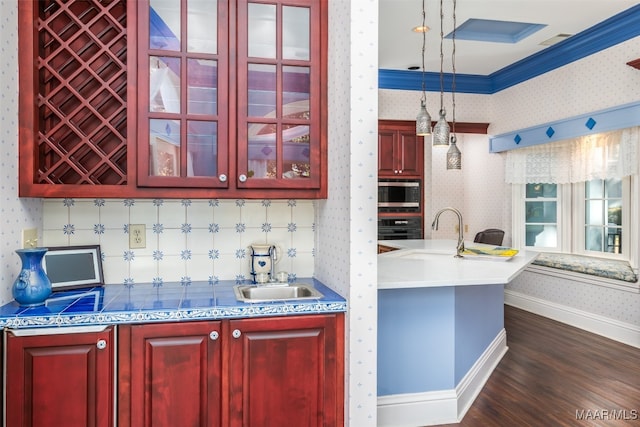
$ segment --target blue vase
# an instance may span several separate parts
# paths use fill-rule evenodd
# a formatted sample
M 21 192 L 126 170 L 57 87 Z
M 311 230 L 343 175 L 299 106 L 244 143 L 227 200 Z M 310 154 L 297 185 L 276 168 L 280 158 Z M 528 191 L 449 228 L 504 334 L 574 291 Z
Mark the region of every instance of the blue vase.
M 45 300 L 50 296 L 52 290 L 51 283 L 43 268 L 42 264 L 43 258 L 48 249 L 46 248 L 34 248 L 32 249 L 21 249 L 15 250 L 22 262 L 22 268 L 19 275 L 13 283 L 12 292 L 14 299 L 22 306 L 36 306 L 44 304 Z

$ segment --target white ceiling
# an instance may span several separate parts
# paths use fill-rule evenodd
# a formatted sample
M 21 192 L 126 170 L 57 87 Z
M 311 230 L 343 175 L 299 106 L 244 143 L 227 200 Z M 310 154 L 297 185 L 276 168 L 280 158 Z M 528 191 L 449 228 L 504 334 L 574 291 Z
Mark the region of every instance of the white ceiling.
M 544 49 L 540 43 L 561 33 L 576 34 L 593 26 L 637 4 L 635 0 L 457 0 L 456 15 L 457 27 L 470 18 L 545 24 L 544 28 L 514 44 L 474 41 L 456 39 L 456 52 L 455 59 L 456 73 L 467 74 L 488 75 Z M 422 0 L 379 0 L 379 69 L 405 70 L 410 66 L 421 66 L 422 35 L 411 30 L 422 23 Z M 431 29 L 426 36 L 426 50 L 425 68 L 427 72 L 438 72 L 440 68 L 440 0 L 426 0 L 426 23 Z M 444 36 L 453 30 L 452 13 L 453 0 L 443 0 L 444 12 Z M 451 54 L 452 40 L 444 39 L 444 73 L 452 72 Z

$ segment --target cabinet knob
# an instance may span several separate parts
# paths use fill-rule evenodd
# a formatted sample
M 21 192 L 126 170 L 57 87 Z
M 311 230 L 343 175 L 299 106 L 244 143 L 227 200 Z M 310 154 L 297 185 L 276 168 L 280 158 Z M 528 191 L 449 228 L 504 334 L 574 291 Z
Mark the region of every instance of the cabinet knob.
M 218 339 L 219 335 L 220 334 L 216 331 L 211 331 L 209 335 L 210 339 L 214 341 Z
M 235 329 L 234 331 L 233 329 L 232 336 L 235 338 L 239 338 L 241 335 L 242 334 L 240 330 L 239 329 Z
M 99 350 L 105 349 L 107 347 L 107 343 L 106 340 L 102 339 L 101 339 L 97 341 L 96 346 Z
M 219 180 L 222 182 L 226 182 L 227 180 L 227 176 L 224 174 L 220 174 L 219 176 Z
M 238 178 L 240 182 L 246 182 L 247 178 L 248 177 L 244 174 L 241 174 Z

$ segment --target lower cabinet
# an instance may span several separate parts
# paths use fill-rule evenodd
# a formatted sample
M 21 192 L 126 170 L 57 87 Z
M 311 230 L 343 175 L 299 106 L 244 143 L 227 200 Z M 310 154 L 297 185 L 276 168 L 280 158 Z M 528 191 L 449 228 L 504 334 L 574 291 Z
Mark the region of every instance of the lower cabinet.
M 5 425 L 9 427 L 113 427 L 114 332 L 112 327 L 89 328 L 62 328 L 34 330 L 10 330 L 5 333 L 6 341 L 5 352 Z
M 222 355 L 221 322 L 217 321 L 169 323 L 121 326 L 119 330 L 119 376 L 118 427 L 173 427 L 178 426 L 217 427 L 222 425 L 222 402 L 223 398 L 221 372 Z
M 344 395 L 344 313 L 292 316 L 213 321 L 194 321 L 124 325 L 114 326 L 5 330 L 4 367 L 5 426 L 12 427 L 112 427 L 116 411 L 118 427 L 283 427 L 340 427 L 344 425 L 343 407 Z
M 121 326 L 119 330 L 119 378 L 118 423 L 119 427 L 230 426 L 260 427 L 303 426 L 330 427 L 343 426 L 344 314 L 336 314 L 212 321 L 133 325 Z
M 291 426 L 302 427 L 343 426 L 343 352 L 342 343 L 343 329 L 342 318 L 334 315 L 302 316 L 291 318 L 253 319 L 230 321 L 231 338 L 229 342 L 229 368 L 230 426 L 274 427 Z

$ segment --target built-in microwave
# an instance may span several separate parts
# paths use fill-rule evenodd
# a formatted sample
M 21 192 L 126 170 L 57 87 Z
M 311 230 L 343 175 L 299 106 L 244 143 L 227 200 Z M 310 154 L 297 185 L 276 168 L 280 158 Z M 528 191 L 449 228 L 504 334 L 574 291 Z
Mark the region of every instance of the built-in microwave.
M 418 179 L 406 179 L 402 180 L 396 179 L 380 179 L 378 185 L 378 212 L 420 212 L 421 192 L 421 181 Z

